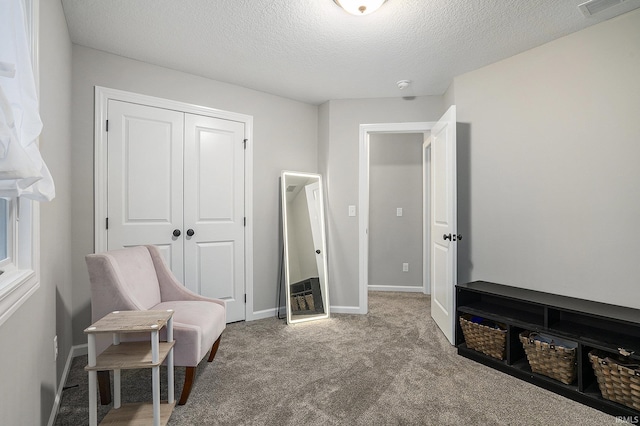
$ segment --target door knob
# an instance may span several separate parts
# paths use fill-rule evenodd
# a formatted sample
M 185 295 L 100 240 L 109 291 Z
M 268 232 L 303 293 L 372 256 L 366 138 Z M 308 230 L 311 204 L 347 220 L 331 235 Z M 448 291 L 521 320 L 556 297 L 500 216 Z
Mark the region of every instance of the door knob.
M 452 240 L 452 234 L 444 234 L 443 237 L 444 240 Z
M 463 238 L 461 234 L 458 234 L 457 237 L 458 241 L 461 241 Z
M 320 254 L 321 252 L 320 248 L 319 250 L 318 248 L 316 251 L 317 254 Z
M 195 233 L 193 229 L 188 229 L 186 233 L 188 237 L 189 236 L 190 237 L 194 235 Z
M 181 231 L 179 229 L 175 229 L 173 232 L 173 236 L 175 237 L 179 237 L 181 235 Z

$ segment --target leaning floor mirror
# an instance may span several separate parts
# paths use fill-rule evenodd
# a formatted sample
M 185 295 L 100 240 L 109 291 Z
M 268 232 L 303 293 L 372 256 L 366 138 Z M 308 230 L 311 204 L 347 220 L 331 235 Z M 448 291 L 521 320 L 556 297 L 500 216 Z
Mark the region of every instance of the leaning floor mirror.
M 317 174 L 283 171 L 281 177 L 282 210 L 285 276 L 287 319 L 289 324 L 325 318 L 329 318 L 329 301 L 327 287 L 327 273 L 326 248 L 322 178 Z

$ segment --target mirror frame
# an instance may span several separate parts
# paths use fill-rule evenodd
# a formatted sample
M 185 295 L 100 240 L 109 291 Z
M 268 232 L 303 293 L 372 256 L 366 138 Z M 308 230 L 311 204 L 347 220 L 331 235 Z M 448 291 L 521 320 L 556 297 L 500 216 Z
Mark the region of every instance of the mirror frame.
M 284 255 L 284 282 L 286 289 L 286 301 L 287 323 L 292 324 L 328 318 L 330 314 L 328 286 L 328 274 L 326 250 L 326 226 L 325 222 L 324 189 L 322 175 L 314 173 L 288 171 L 284 170 L 281 174 L 280 185 L 281 183 L 281 198 L 282 224 Z M 324 312 L 325 313 L 298 319 L 292 319 L 290 281 L 290 268 L 287 217 L 287 191 L 286 176 L 297 177 L 318 178 L 320 196 L 320 216 L 322 247 L 320 248 L 321 252 L 324 282 L 320 282 L 320 287 L 322 292 Z

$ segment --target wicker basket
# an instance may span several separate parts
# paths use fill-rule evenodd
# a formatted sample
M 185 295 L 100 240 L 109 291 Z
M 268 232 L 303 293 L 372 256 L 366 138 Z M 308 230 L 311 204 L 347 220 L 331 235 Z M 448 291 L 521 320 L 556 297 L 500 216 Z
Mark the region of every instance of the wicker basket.
M 468 348 L 478 351 L 490 356 L 501 360 L 505 359 L 506 347 L 506 329 L 500 328 L 496 328 L 474 322 L 471 321 L 471 315 L 464 315 L 459 317 L 460 326 L 461 326 L 466 344 Z
M 588 355 L 593 367 L 603 398 L 628 406 L 636 410 L 640 410 L 640 366 L 637 361 L 632 361 L 628 358 L 611 354 L 596 350 L 591 350 Z
M 530 366 L 532 371 L 555 379 L 565 384 L 570 384 L 576 379 L 576 348 L 568 348 L 534 339 L 536 333 L 525 331 L 519 334 L 519 338 L 524 348 Z

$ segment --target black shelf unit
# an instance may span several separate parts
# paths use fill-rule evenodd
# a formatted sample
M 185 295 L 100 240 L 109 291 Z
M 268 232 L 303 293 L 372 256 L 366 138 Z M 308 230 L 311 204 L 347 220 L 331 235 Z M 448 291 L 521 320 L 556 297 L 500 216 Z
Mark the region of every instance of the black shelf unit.
M 607 413 L 616 416 L 639 416 L 640 412 L 624 405 L 602 398 L 588 355 L 589 351 L 597 348 L 616 355 L 622 351 L 629 353 L 632 359 L 640 360 L 640 310 L 541 292 L 482 281 L 456 285 L 456 323 L 455 344 L 460 355 Z M 518 336 L 524 330 L 541 332 L 578 343 L 576 359 L 577 377 L 573 384 L 566 385 L 549 377 L 532 372 Z M 500 360 L 467 348 L 458 318 L 464 314 L 470 314 L 504 324 L 507 328 L 506 359 Z

